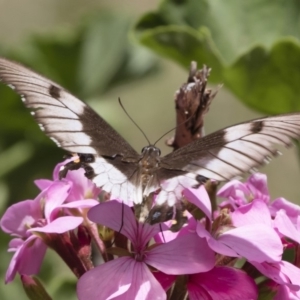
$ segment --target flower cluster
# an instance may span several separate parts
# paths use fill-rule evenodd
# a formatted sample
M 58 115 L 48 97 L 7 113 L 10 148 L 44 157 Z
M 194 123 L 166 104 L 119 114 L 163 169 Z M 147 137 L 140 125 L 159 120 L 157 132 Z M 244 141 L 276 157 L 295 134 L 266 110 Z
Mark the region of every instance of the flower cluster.
M 8 208 L 1 220 L 1 229 L 13 237 L 9 245 L 9 251 L 14 252 L 6 274 L 6 282 L 12 281 L 17 273 L 21 274 L 21 279 L 29 285 L 32 281 L 28 276 L 38 274 L 43 258 L 48 247 L 55 250 L 78 278 L 77 293 L 79 299 L 185 299 L 188 295 L 188 299 L 256 299 L 263 294 L 276 299 L 300 299 L 300 254 L 299 250 L 300 236 L 300 207 L 282 198 L 271 201 L 268 193 L 266 176 L 258 173 L 252 176 L 244 183 L 234 180 L 224 185 L 216 195 L 224 199 L 217 210 L 213 212 L 211 202 L 204 186 L 194 189 L 186 189 L 183 195 L 195 208 L 187 213 L 188 223 L 175 233 L 170 231 L 171 222 L 153 225 L 138 223 L 131 207 L 122 204 L 121 199 L 107 201 L 100 203 L 98 199 L 100 192 L 84 175 L 84 170 L 70 171 L 65 179 L 59 180 L 57 175 L 61 164 L 55 168 L 53 181 L 47 180 L 39 180 L 35 182 L 42 192 L 33 200 L 26 200 L 15 204 Z M 102 263 L 95 267 L 92 258 L 95 254 L 102 257 Z M 289 261 L 282 258 L 287 250 L 295 255 Z M 92 254 L 91 241 L 96 245 L 96 250 Z
M 13 205 L 8 208 L 1 219 L 1 229 L 13 237 L 9 244 L 8 252 L 14 252 L 14 254 L 8 268 L 5 279 L 6 283 L 12 281 L 17 273 L 21 275 L 32 275 L 38 273 L 47 248 L 49 247 L 57 251 L 62 258 L 78 277 L 82 275 L 87 269 L 86 263 L 83 258 L 83 252 L 89 252 L 90 243 L 89 232 L 92 232 L 94 224 L 89 221 L 86 215 L 89 208 L 98 204 L 97 197 L 100 191 L 84 175 L 84 171 L 69 172 L 65 180 L 59 180 L 59 169 L 64 163 L 56 165 L 53 175 L 53 181 L 42 179 L 34 182 L 41 191 L 35 199 L 31 200 L 24 200 Z

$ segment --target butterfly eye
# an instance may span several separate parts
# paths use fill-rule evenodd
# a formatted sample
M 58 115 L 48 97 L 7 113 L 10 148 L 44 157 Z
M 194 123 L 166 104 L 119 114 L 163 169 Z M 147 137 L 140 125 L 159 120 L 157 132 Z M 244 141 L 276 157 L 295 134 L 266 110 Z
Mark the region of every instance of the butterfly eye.
M 157 149 L 158 154 L 160 157 L 161 153 L 161 151 L 158 147 Z
M 146 151 L 147 147 L 148 146 L 146 146 L 142 148 L 141 152 L 142 154 Z

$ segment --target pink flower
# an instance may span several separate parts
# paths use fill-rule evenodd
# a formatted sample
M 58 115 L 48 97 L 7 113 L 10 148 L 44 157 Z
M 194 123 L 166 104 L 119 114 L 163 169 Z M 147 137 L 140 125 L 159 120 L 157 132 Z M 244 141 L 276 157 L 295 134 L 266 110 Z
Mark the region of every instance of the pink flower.
M 58 208 L 65 200 L 68 197 L 71 185 L 67 182 L 55 182 L 49 186 L 46 190 L 42 191 L 34 200 L 26 200 L 15 204 L 8 208 L 1 219 L 1 229 L 15 238 L 10 242 L 8 251 L 15 252 L 6 274 L 6 282 L 12 281 L 17 273 L 29 275 L 37 274 L 46 251 L 47 247 L 44 241 L 49 233 L 63 233 L 76 228 L 82 223 L 83 217 L 65 216 L 58 216 Z
M 116 259 L 100 265 L 84 274 L 79 280 L 77 287 L 77 291 L 79 299 L 110 299 L 122 295 L 128 299 L 166 299 L 166 295 L 162 287 L 153 275 L 148 265 L 167 274 L 176 275 L 190 273 L 204 272 L 210 270 L 214 265 L 214 254 L 209 248 L 205 240 L 200 238 L 193 232 L 180 236 L 171 242 L 163 244 L 153 244 L 148 247 L 149 241 L 161 230 L 159 225 L 150 226 L 149 224 L 141 224 L 137 222 L 131 209 L 127 206 L 123 205 L 116 201 L 111 201 L 97 205 L 90 210 L 88 215 L 90 220 L 109 227 L 119 233 L 119 231 L 131 241 L 132 245 L 127 251 L 122 251 L 122 257 Z
M 227 251 L 214 241 L 215 245 L 214 250 L 223 254 L 230 256 L 230 251 L 233 250 L 243 256 L 263 275 L 270 279 L 264 285 L 276 293 L 275 299 L 300 299 L 300 269 L 296 266 L 286 261 L 282 260 L 283 251 L 294 244 L 295 248 L 299 246 L 300 240 L 300 207 L 282 198 L 275 199 L 272 203 L 269 199 L 265 176 L 259 174 L 255 176 L 251 176 L 251 185 L 249 184 L 250 179 L 244 184 L 236 181 L 228 183 L 219 191 L 219 195 L 228 198 L 230 206 L 233 211 L 230 215 L 231 222 L 235 229 L 225 232 L 231 234 L 238 228 L 241 232 L 240 239 L 244 234 L 244 241 L 241 242 L 233 238 L 229 244 L 227 239 L 223 246 L 229 246 L 230 250 Z M 285 242 L 287 238 L 289 242 Z M 209 242 L 210 245 L 214 243 Z M 238 247 L 234 246 L 235 243 Z
M 259 199 L 267 203 L 269 202 L 270 198 L 268 189 L 267 184 L 267 178 L 265 174 L 260 173 L 256 173 L 251 175 L 245 183 L 243 183 L 237 180 L 232 180 L 224 185 L 218 192 L 217 195 L 222 198 L 226 198 L 227 200 L 221 203 L 220 206 L 221 207 L 231 206 L 234 209 L 240 206 L 248 203 L 255 199 Z
M 251 263 L 252 261 L 259 262 L 278 262 L 281 260 L 283 251 L 283 246 L 280 238 L 277 232 L 273 227 L 273 223 L 269 209 L 266 203 L 262 200 L 257 199 L 246 205 L 240 207 L 231 213 L 232 224 L 235 226 L 237 231 L 244 232 L 244 240 L 247 242 L 244 244 L 245 250 L 243 256 L 247 258 Z
M 245 204 L 236 209 L 231 215 L 232 224 L 224 225 L 222 227 L 218 227 L 215 232 L 207 230 L 202 222 L 198 222 L 197 229 L 198 235 L 202 238 L 206 238 L 211 249 L 218 253 L 232 257 L 244 257 L 251 261 L 265 262 L 263 261 L 275 262 L 280 261 L 283 251 L 283 247 L 280 239 L 277 233 L 272 226 L 271 221 L 271 216 L 267 205 L 262 200 L 256 200 L 249 204 Z M 198 189 L 193 191 L 188 191 L 189 200 L 195 204 L 196 202 L 195 198 L 199 197 L 200 194 L 203 200 L 203 193 L 199 193 Z M 202 209 L 211 220 L 210 209 L 208 205 L 203 208 Z

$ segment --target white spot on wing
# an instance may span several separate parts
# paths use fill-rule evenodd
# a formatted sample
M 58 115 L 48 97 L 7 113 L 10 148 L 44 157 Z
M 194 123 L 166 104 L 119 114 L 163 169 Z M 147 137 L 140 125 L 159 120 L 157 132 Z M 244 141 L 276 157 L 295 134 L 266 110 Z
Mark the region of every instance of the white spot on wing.
M 13 90 L 15 90 L 15 86 L 12 84 L 7 84 L 7 86 L 11 88 Z
M 50 137 L 51 140 L 59 147 L 61 147 L 60 143 L 58 142 L 59 141 L 54 138 L 54 137 Z
M 38 124 L 41 130 L 44 131 L 45 131 L 45 126 L 44 128 L 43 124 Z

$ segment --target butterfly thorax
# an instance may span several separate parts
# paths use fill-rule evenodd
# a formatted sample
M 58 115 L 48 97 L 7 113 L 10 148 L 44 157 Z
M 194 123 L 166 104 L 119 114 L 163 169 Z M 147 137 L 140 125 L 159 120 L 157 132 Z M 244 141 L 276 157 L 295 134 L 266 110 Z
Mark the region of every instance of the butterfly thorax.
M 142 186 L 145 187 L 151 179 L 152 177 L 160 166 L 160 156 L 161 152 L 159 151 L 161 150 L 154 146 L 149 145 L 151 146 L 147 146 L 142 149 L 142 157 L 139 162 L 139 165 L 142 182 Z

